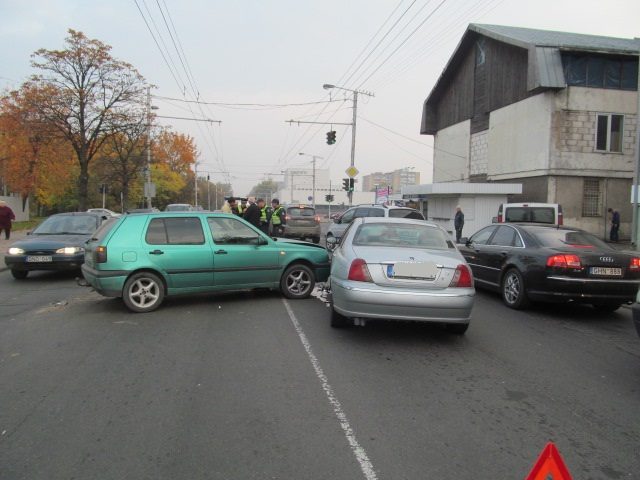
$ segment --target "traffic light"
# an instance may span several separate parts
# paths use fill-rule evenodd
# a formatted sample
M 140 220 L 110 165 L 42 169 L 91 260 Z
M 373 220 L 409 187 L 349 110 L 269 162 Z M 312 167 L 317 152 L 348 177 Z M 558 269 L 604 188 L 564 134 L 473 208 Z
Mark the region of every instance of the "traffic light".
M 332 145 L 336 143 L 336 131 L 332 131 L 334 130 L 327 132 L 327 144 Z
M 350 179 L 348 178 L 343 178 L 343 190 L 345 191 L 349 191 L 350 181 Z
M 325 195 L 325 201 L 330 202 L 332 202 L 334 200 L 334 196 L 330 194 L 326 194 L 328 195 Z
M 354 190 L 355 179 L 353 178 L 349 178 L 349 183 L 348 190 L 349 192 L 353 192 Z

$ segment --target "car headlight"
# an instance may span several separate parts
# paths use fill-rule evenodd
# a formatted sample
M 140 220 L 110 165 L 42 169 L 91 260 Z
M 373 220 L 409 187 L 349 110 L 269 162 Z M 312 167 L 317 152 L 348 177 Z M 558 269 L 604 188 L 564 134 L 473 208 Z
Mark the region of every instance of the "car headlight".
M 11 247 L 8 249 L 8 253 L 11 255 L 20 255 L 25 253 L 23 249 L 16 247 Z
M 71 255 L 84 252 L 84 248 L 80 247 L 64 247 L 57 250 L 56 249 L 56 253 L 60 254 Z

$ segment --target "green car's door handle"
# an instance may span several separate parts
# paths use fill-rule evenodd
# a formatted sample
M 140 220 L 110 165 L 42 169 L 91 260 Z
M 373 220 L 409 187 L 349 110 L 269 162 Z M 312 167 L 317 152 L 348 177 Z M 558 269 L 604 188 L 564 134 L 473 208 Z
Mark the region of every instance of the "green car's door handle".
M 149 254 L 156 255 L 161 255 L 165 253 L 161 250 L 157 249 L 156 250 L 150 251 Z
M 221 249 L 214 252 L 216 254 L 225 254 L 229 253 L 225 250 Z

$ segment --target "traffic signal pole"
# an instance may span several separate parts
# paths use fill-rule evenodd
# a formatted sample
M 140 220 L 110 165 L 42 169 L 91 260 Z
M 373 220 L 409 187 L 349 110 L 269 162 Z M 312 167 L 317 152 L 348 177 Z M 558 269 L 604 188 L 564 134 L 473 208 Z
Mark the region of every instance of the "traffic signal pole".
M 353 106 L 352 129 L 352 138 L 351 151 L 350 166 L 353 167 L 355 166 L 355 153 L 356 131 L 357 105 L 358 92 L 359 91 L 353 90 Z M 352 207 L 353 195 L 353 190 L 350 189 L 348 193 L 349 206 Z

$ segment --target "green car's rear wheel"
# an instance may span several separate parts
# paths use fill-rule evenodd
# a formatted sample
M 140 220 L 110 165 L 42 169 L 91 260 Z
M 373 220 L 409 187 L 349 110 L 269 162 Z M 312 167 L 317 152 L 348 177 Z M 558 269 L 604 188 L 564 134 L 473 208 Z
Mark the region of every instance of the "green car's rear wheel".
M 162 281 L 156 274 L 149 272 L 138 272 L 131 276 L 127 281 L 123 289 L 123 300 L 126 306 L 132 311 L 138 313 L 150 312 L 159 307 L 164 298 L 164 285 Z

